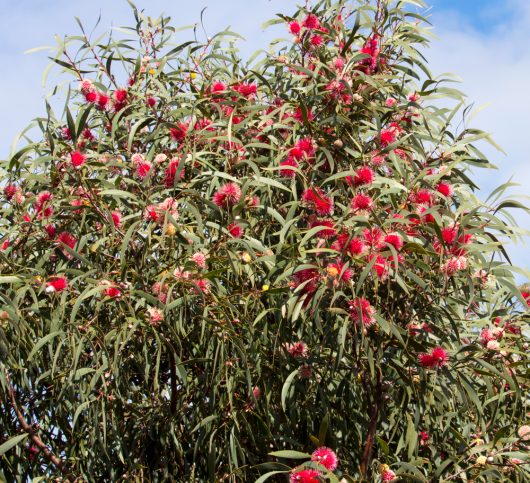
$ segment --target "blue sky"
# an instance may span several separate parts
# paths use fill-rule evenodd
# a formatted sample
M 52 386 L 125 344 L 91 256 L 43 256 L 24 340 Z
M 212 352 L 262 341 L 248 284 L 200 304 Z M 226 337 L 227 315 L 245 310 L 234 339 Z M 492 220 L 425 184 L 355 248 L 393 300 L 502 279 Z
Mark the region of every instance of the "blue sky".
M 490 132 L 508 154 L 504 155 L 485 147 L 486 153 L 499 168 L 496 172 L 476 173 L 483 199 L 490 191 L 513 176 L 522 185 L 513 192 L 530 195 L 530 156 L 527 114 L 530 110 L 530 97 L 527 93 L 530 76 L 530 43 L 526 37 L 530 27 L 530 0 L 431 0 L 431 19 L 436 37 L 427 55 L 432 73 L 455 72 L 462 80 L 461 89 L 468 94 L 468 100 L 477 106 L 489 104 L 488 108 L 480 112 L 473 121 L 473 126 Z M 73 16 L 79 16 L 85 25 L 92 26 L 101 12 L 101 29 L 128 24 L 133 20 L 126 0 L 0 0 L 0 64 L 3 68 L 0 78 L 0 90 L 3 94 L 0 121 L 0 157 L 7 156 L 13 139 L 33 117 L 44 112 L 44 92 L 41 86 L 41 75 L 48 62 L 45 51 L 25 56 L 24 51 L 42 45 L 54 45 L 53 35 L 75 34 L 77 27 Z M 282 28 L 264 33 L 259 25 L 279 12 L 291 12 L 298 2 L 293 0 L 136 0 L 136 4 L 155 17 L 162 11 L 172 16 L 176 25 L 185 25 L 197 22 L 202 8 L 207 7 L 204 19 L 208 31 L 214 33 L 229 25 L 248 39 L 242 51 L 249 53 L 267 44 L 271 37 L 286 34 Z M 508 250 L 517 265 L 530 269 L 529 247 L 518 245 Z M 530 217 L 515 213 L 522 228 L 530 230 Z

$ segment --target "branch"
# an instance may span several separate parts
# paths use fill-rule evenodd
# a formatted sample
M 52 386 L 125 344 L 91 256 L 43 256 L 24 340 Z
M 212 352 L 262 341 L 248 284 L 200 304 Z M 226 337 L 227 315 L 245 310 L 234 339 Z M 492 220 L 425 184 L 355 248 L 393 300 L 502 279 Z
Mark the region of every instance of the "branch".
M 38 448 L 39 452 L 42 452 L 47 460 L 61 471 L 61 473 L 65 476 L 67 481 L 74 481 L 70 479 L 70 473 L 66 468 L 64 462 L 51 451 L 42 440 L 35 430 L 26 420 L 19 408 L 16 401 L 15 390 L 11 383 L 9 375 L 6 369 L 4 369 L 7 383 L 7 388 L 11 404 L 19 422 L 23 430 L 28 433 L 29 437 L 34 445 Z

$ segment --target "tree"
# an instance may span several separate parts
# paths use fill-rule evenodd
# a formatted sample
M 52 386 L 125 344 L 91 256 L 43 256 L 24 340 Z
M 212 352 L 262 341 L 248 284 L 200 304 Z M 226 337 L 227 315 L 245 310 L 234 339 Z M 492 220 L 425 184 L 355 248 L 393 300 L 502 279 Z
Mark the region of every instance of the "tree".
M 133 7 L 137 26 L 94 40 L 82 32 L 59 43 L 53 62 L 74 79 L 67 84 L 64 112 L 58 116 L 47 102 L 47 116 L 34 121 L 41 134 L 1 164 L 4 176 L 0 251 L 1 459 L 5 480 L 17 482 L 40 476 L 92 481 L 287 481 L 461 481 L 528 480 L 528 322 L 530 293 L 517 285 L 503 243 L 519 236 L 509 209 L 526 207 L 503 196 L 504 185 L 485 203 L 476 198 L 471 169 L 492 167 L 476 145 L 490 137 L 455 120 L 468 115 L 461 93 L 430 74 L 422 53 L 429 41 L 424 19 L 414 11 L 420 0 L 322 1 L 272 21 L 285 24 L 294 39 L 277 43 L 248 62 L 239 59 L 232 31 L 175 45 L 169 17 L 149 18 Z M 455 101 L 450 109 L 434 102 L 438 98 Z

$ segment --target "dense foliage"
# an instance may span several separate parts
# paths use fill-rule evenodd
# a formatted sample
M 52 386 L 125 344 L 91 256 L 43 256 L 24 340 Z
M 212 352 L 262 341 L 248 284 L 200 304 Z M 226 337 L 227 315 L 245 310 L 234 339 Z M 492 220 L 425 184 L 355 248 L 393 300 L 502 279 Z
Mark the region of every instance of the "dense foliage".
M 67 86 L 64 112 L 58 116 L 47 103 L 47 117 L 35 120 L 42 134 L 1 164 L 3 183 L 0 265 L 0 462 L 5 480 L 22 482 L 40 476 L 82 481 L 265 481 L 442 481 L 528 481 L 529 414 L 528 293 L 518 287 L 502 244 L 520 234 L 508 209 L 524 205 L 502 198 L 502 187 L 486 204 L 476 198 L 471 168 L 492 167 L 476 145 L 489 136 L 468 126 L 461 94 L 430 74 L 425 64 L 426 24 L 417 12 L 421 1 L 324 0 L 277 19 L 294 38 L 276 43 L 247 62 L 241 60 L 234 45 L 237 35 L 227 31 L 201 42 L 196 40 L 175 44 L 176 32 L 167 18 L 149 19 L 133 8 L 137 26 L 92 40 L 84 32 L 60 42 L 53 61 L 74 78 Z

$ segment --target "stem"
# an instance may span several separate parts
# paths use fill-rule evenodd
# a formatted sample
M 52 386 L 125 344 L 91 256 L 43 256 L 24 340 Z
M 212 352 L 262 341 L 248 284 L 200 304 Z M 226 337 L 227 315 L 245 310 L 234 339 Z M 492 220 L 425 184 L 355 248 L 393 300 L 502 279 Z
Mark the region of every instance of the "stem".
M 11 384 L 10 378 L 6 369 L 5 372 L 7 384 L 7 388 L 11 404 L 19 422 L 23 430 L 28 433 L 32 442 L 51 464 L 58 468 L 65 477 L 67 481 L 74 481 L 70 479 L 70 473 L 67 469 L 63 461 L 58 457 L 49 449 L 36 432 L 36 430 L 28 423 L 17 405 L 15 394 L 15 390 Z
M 371 411 L 368 432 L 365 442 L 360 464 L 360 469 L 361 481 L 366 479 L 372 455 L 373 446 L 375 441 L 376 429 L 382 402 L 382 392 L 381 375 L 379 374 L 374 393 L 374 399 Z

